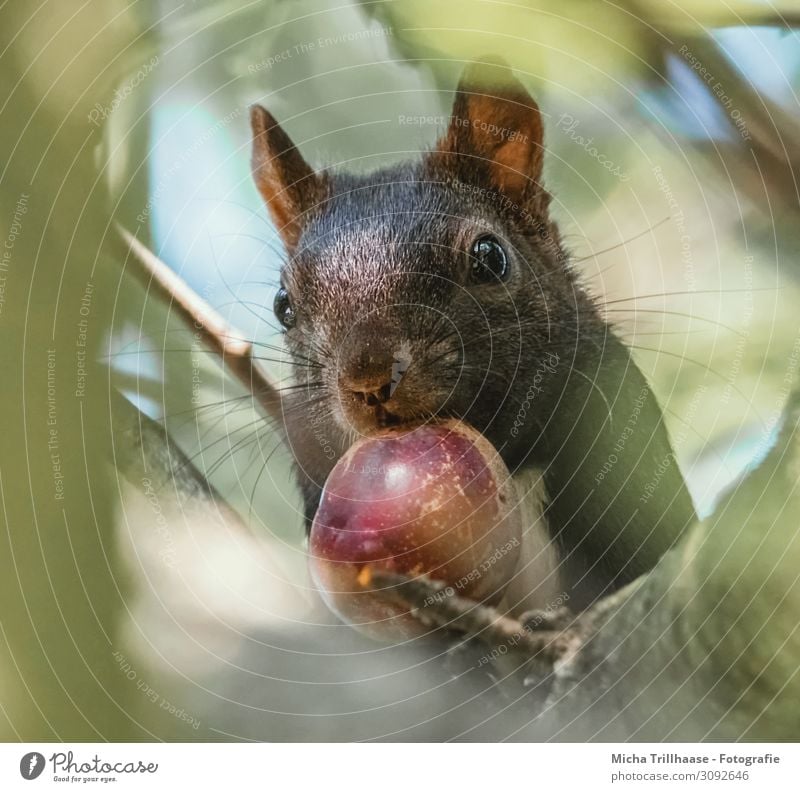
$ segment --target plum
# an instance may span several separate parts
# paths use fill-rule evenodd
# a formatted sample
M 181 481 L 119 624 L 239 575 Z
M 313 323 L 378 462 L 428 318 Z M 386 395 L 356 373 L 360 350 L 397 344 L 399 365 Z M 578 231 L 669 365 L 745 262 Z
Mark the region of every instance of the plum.
M 423 634 L 427 630 L 408 611 L 370 588 L 371 570 L 379 569 L 414 577 L 422 575 L 446 583 L 454 593 L 488 604 L 498 603 L 517 566 L 521 539 L 521 521 L 510 474 L 495 448 L 479 433 L 462 422 L 452 421 L 386 428 L 355 443 L 337 463 L 326 482 L 310 534 L 310 563 L 312 575 L 329 607 L 343 620 L 363 633 L 382 640 L 401 640 Z

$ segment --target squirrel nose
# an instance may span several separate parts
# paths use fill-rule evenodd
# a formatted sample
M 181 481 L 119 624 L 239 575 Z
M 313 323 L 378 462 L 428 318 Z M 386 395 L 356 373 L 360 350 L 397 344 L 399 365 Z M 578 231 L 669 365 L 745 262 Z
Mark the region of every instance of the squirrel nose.
M 408 365 L 408 343 L 399 341 L 387 331 L 383 324 L 374 321 L 359 323 L 353 330 L 347 344 L 343 344 L 336 362 L 338 370 L 338 385 L 341 392 L 370 407 L 378 407 L 393 398 L 397 386 Z

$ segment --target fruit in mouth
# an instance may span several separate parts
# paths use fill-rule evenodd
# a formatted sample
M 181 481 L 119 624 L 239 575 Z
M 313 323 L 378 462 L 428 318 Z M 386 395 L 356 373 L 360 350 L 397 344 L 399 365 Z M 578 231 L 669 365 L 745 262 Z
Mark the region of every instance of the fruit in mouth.
M 336 614 L 360 631 L 380 640 L 401 640 L 426 633 L 426 628 L 402 607 L 366 585 L 373 570 L 385 570 L 413 577 L 423 575 L 446 583 L 456 594 L 490 604 L 498 602 L 515 572 L 519 554 L 522 526 L 511 477 L 496 449 L 479 433 L 460 421 L 450 420 L 439 423 L 385 427 L 356 443 L 339 461 L 327 479 L 310 534 L 310 562 L 312 575 L 325 601 Z

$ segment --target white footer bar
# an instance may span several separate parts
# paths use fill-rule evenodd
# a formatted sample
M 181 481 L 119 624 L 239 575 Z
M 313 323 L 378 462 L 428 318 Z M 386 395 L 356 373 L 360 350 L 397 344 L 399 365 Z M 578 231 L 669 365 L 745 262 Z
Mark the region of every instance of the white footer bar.
M 380 792 L 477 789 L 570 790 L 712 789 L 767 790 L 774 792 L 800 789 L 800 745 L 796 744 L 487 744 L 112 744 L 43 744 L 0 744 L 0 789 L 4 791 L 80 787 L 153 790 L 219 789 L 223 792 L 258 790 L 330 792 L 369 790 Z

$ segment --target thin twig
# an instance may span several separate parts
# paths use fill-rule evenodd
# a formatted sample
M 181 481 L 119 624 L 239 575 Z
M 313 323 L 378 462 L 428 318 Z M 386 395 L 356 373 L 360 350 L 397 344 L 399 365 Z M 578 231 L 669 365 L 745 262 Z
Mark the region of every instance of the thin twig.
M 544 630 L 532 632 L 515 619 L 501 615 L 497 610 L 458 595 L 445 583 L 424 577 L 410 578 L 400 574 L 378 569 L 371 569 L 368 579 L 362 580 L 362 585 L 373 590 L 379 597 L 411 607 L 413 615 L 428 626 L 451 629 L 476 637 L 490 646 L 503 646 L 517 650 L 546 663 L 554 663 L 562 657 L 566 648 L 563 638 L 567 635 L 559 631 Z
M 125 228 L 117 224 L 118 233 L 128 252 L 137 266 L 132 270 L 147 290 L 151 289 L 163 297 L 176 311 L 185 324 L 200 335 L 208 347 L 218 355 L 225 368 L 247 389 L 270 417 L 282 423 L 283 413 L 280 394 L 263 369 L 253 357 L 253 346 L 181 278 L 146 246 Z

